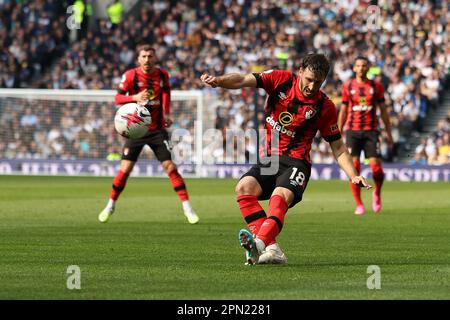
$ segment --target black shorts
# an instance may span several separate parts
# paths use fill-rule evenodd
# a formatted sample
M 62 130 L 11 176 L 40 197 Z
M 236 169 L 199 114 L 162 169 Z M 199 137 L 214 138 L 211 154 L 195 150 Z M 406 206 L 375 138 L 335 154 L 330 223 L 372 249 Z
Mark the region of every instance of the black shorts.
M 361 151 L 364 150 L 365 158 L 376 157 L 381 157 L 379 138 L 379 133 L 376 131 L 347 131 L 346 136 L 346 145 L 351 149 L 350 154 L 355 157 L 360 157 Z
M 142 150 L 145 145 L 149 145 L 153 151 L 157 159 L 161 162 L 172 159 L 171 156 L 171 144 L 169 140 L 167 131 L 163 130 L 161 131 L 156 131 L 151 133 L 147 136 L 143 138 L 139 139 L 127 139 L 123 148 L 122 155 L 122 160 L 130 160 L 136 162 Z
M 281 156 L 278 170 L 275 174 L 267 175 L 261 173 L 261 169 L 270 167 L 270 164 L 259 164 L 255 165 L 246 173 L 241 178 L 248 176 L 254 177 L 261 186 L 263 193 L 259 196 L 258 200 L 269 200 L 276 187 L 283 187 L 291 190 L 294 194 L 294 199 L 289 207 L 292 207 L 302 200 L 303 193 L 309 180 L 311 172 L 311 165 L 305 161 L 285 156 Z

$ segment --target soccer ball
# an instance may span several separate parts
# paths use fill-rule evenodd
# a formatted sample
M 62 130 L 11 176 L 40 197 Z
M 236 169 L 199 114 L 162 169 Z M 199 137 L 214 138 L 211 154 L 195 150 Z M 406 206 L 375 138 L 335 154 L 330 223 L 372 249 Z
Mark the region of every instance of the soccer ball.
M 115 128 L 117 132 L 121 135 L 126 138 L 133 139 L 138 139 L 144 137 L 148 132 L 148 128 L 152 121 L 150 112 L 147 108 L 136 103 L 128 103 L 119 107 L 116 113 L 114 120 Z

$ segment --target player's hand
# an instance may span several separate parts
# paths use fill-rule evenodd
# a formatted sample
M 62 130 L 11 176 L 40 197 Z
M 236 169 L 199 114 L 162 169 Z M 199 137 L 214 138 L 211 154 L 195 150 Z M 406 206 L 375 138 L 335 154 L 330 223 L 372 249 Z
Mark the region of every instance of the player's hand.
M 165 120 L 165 125 L 166 127 L 170 127 L 173 123 L 172 119 L 170 117 L 166 117 Z
M 201 81 L 210 86 L 214 88 L 218 86 L 218 84 L 217 77 L 209 75 L 210 74 L 205 73 L 200 77 Z
M 360 187 L 363 187 L 367 189 L 368 190 L 372 188 L 372 185 L 371 187 L 363 176 L 356 176 L 352 178 L 351 177 L 351 182 L 356 185 Z
M 146 89 L 133 96 L 133 100 L 137 102 L 138 103 L 143 103 L 149 100 L 149 94 L 147 90 Z

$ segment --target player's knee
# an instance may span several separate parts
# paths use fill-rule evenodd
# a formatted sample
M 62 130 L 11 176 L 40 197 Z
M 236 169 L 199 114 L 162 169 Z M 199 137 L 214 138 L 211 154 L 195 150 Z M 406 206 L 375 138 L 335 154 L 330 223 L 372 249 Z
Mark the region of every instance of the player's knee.
M 133 161 L 127 160 L 123 160 L 121 163 L 120 170 L 125 173 L 128 174 L 130 174 L 134 167 L 135 162 Z
M 235 190 L 236 196 L 248 195 L 252 195 L 257 196 L 257 193 L 255 189 L 251 184 L 240 181 L 236 187 Z
M 168 173 L 169 173 L 177 169 L 176 165 L 171 161 L 169 160 L 162 162 L 162 166 L 164 170 Z
M 247 190 L 247 187 L 243 184 L 239 182 L 236 186 L 235 188 L 235 192 L 237 196 L 239 196 L 246 195 L 245 191 Z

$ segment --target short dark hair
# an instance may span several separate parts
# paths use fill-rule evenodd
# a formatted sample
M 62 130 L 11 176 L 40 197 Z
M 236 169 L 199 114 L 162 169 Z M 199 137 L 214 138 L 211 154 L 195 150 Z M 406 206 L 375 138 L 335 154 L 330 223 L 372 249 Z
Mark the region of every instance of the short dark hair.
M 309 68 L 312 72 L 317 73 L 324 78 L 327 76 L 330 69 L 330 63 L 326 56 L 322 54 L 312 53 L 307 55 L 303 58 L 301 62 L 300 67 L 303 71 Z
M 369 59 L 367 57 L 363 56 L 358 56 L 354 59 L 354 63 L 355 65 L 358 60 L 362 60 L 367 62 L 368 65 L 369 63 Z
M 136 54 L 138 58 L 141 51 L 153 51 L 151 52 L 156 53 L 156 50 L 149 44 L 141 44 L 136 47 Z

